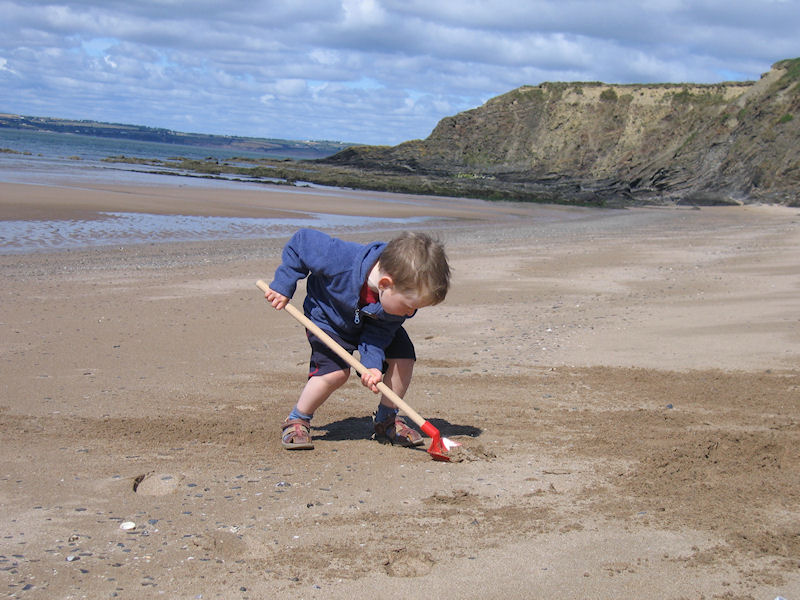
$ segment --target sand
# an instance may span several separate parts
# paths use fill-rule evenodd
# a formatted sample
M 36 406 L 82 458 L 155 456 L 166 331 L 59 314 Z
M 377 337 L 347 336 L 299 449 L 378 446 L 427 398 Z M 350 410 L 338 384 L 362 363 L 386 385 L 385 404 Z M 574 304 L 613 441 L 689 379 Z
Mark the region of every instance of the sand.
M 3 285 L 0 309 L 0 532 L 0 585 L 6 597 L 25 598 L 402 598 L 420 595 L 437 598 L 800 598 L 800 212 L 768 206 L 588 211 L 429 198 L 390 199 L 382 194 L 346 193 L 334 202 L 326 195 L 226 191 L 224 195 L 189 188 L 45 187 L 0 184 L 0 218 L 84 215 L 99 210 L 262 216 L 298 209 L 447 216 L 429 226 L 446 242 L 456 278 L 445 304 L 423 310 L 407 324 L 420 357 L 407 401 L 447 436 L 464 444 L 466 460 L 436 463 L 423 451 L 382 446 L 368 438 L 376 398 L 354 378 L 321 408 L 314 420 L 315 451 L 286 453 L 279 444 L 279 427 L 303 383 L 308 350 L 295 320 L 266 306 L 254 282 L 272 277 L 284 239 L 175 244 L 152 243 L 60 252 L 0 256 Z M 353 230 L 346 238 L 365 241 L 386 236 Z M 569 215 L 557 224 L 542 215 Z

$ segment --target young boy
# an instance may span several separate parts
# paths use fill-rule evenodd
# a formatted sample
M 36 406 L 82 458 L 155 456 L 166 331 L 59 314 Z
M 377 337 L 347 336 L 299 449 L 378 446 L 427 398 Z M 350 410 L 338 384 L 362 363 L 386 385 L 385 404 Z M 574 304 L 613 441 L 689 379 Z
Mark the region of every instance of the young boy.
M 403 233 L 388 243 L 380 242 L 362 244 L 336 239 L 316 230 L 302 229 L 295 233 L 283 249 L 282 260 L 265 296 L 274 308 L 282 310 L 292 297 L 299 279 L 308 277 L 304 313 L 352 354 L 357 348 L 362 364 L 368 369 L 361 378 L 362 384 L 377 393 L 376 384 L 382 381 L 402 398 L 410 383 L 416 357 L 413 345 L 402 324 L 421 308 L 443 302 L 449 288 L 450 270 L 442 244 L 422 233 Z M 314 335 L 307 331 L 311 349 L 309 377 L 294 408 L 282 425 L 282 445 L 289 450 L 314 448 L 310 433 L 310 422 L 315 412 L 350 376 L 349 366 Z M 374 419 L 375 439 L 384 443 L 415 446 L 423 443 L 422 436 L 399 416 L 397 407 L 382 395 Z

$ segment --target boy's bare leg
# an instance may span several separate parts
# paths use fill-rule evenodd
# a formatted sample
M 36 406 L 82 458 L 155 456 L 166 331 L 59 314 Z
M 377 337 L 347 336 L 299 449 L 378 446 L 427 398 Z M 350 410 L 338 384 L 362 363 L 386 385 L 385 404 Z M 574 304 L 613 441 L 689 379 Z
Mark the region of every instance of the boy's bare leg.
M 302 412 L 309 415 L 313 415 L 316 411 L 328 398 L 334 391 L 340 387 L 348 380 L 350 373 L 349 369 L 336 371 L 323 375 L 310 377 L 302 391 L 297 403 L 297 409 Z
M 310 377 L 306 383 L 295 408 L 291 412 L 282 426 L 282 445 L 289 450 L 298 450 L 313 449 L 314 445 L 310 433 L 310 420 L 316 411 L 334 391 L 346 382 L 349 376 L 349 369 L 332 372 L 328 374 Z
M 382 395 L 375 419 L 375 439 L 384 443 L 389 443 L 412 447 L 423 443 L 423 438 L 417 431 L 409 427 L 404 420 L 396 416 L 397 406 L 390 400 Z M 410 359 L 393 359 L 387 361 L 388 367 L 384 377 L 385 384 L 400 397 L 404 396 L 410 384 L 413 372 L 414 360 Z
M 415 361 L 412 359 L 387 359 L 388 368 L 384 376 L 384 381 L 389 388 L 399 396 L 403 398 L 411 382 Z M 380 403 L 391 408 L 397 408 L 395 404 L 389 399 L 382 395 L 380 401 Z

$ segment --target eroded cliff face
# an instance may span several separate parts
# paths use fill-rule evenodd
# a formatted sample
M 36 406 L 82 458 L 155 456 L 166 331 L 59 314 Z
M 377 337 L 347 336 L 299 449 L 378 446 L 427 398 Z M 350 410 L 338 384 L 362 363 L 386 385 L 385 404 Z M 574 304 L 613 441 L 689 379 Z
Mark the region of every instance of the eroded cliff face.
M 599 83 L 549 83 L 517 89 L 491 100 L 480 107 L 443 119 L 427 139 L 411 141 L 391 148 L 362 147 L 348 149 L 334 157 L 333 162 L 364 168 L 435 177 L 481 180 L 483 187 L 541 193 L 543 199 L 611 204 L 682 202 L 704 203 L 761 201 L 800 205 L 800 58 L 778 62 L 758 82 L 739 82 L 714 85 L 610 85 Z

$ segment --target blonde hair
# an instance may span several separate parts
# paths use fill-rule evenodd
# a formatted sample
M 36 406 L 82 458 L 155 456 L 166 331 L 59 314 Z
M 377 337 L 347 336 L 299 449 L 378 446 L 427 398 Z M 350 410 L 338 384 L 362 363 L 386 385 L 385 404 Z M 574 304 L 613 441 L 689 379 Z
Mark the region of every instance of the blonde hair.
M 402 293 L 417 293 L 420 299 L 431 305 L 438 304 L 444 300 L 449 288 L 450 270 L 443 244 L 424 233 L 404 232 L 389 242 L 379 258 L 380 270 L 391 277 L 396 288 Z

